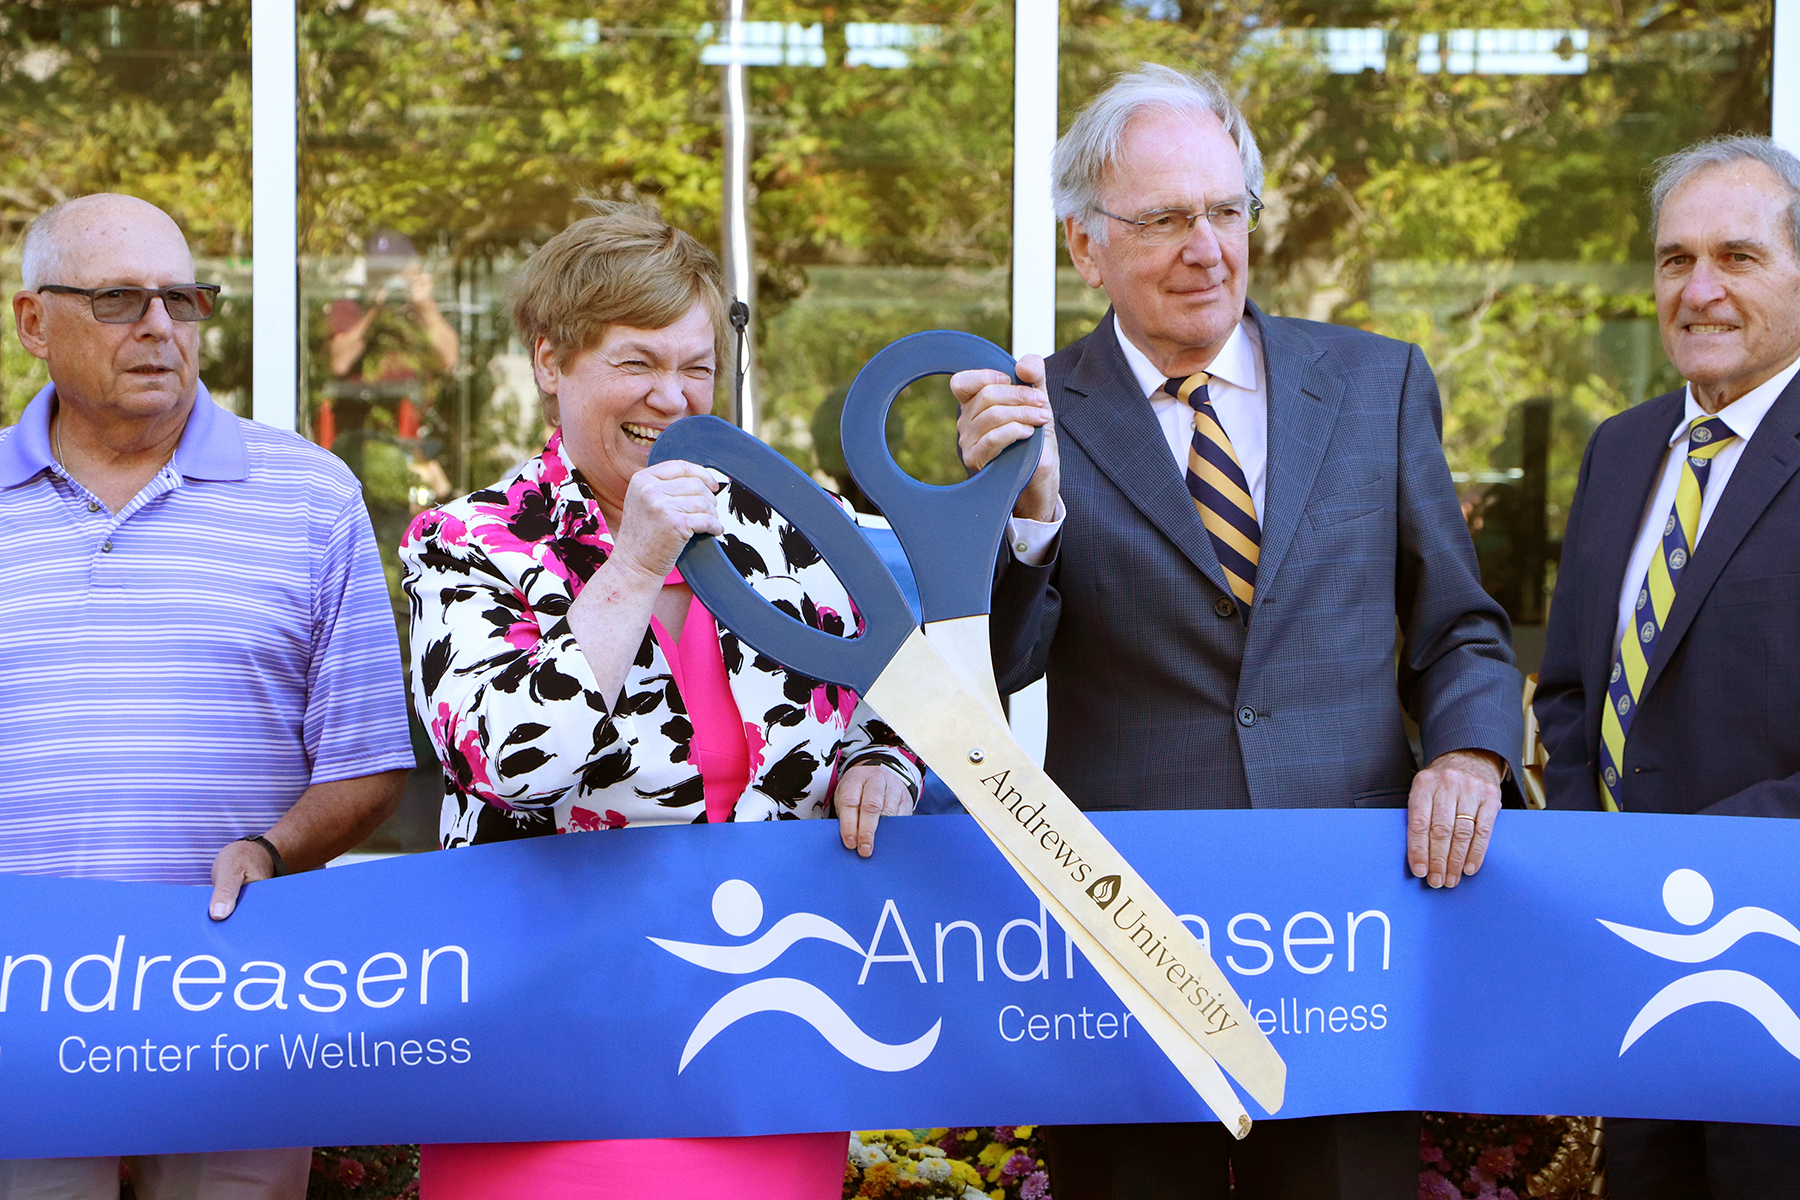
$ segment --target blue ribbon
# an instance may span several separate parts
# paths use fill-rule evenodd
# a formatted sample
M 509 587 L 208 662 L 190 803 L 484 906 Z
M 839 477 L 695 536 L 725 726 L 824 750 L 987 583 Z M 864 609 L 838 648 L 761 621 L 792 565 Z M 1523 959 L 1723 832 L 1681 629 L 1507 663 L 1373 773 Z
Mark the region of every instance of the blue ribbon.
M 827 823 L 661 828 L 487 846 L 255 883 L 229 922 L 208 921 L 202 889 L 0 875 L 0 1157 L 166 1152 L 286 1145 L 750 1134 L 851 1128 L 1210 1119 L 1209 1114 L 966 817 L 885 821 L 873 860 L 848 855 Z M 1399 811 L 1287 810 L 1098 815 L 1095 822 L 1202 937 L 1290 1065 L 1286 1116 L 1383 1109 L 1592 1114 L 1800 1124 L 1800 830 L 1784 822 L 1626 814 L 1503 813 L 1485 868 L 1454 891 L 1431 892 L 1405 873 Z

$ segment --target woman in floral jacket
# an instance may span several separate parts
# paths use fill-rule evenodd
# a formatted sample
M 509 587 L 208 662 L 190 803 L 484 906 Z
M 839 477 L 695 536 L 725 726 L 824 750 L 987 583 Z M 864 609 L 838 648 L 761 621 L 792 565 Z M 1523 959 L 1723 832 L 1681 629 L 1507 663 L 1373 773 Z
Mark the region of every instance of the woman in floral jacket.
M 744 577 L 775 605 L 827 633 L 854 635 L 850 598 L 806 539 L 753 495 L 688 462 L 646 463 L 657 435 L 677 418 L 710 411 L 717 364 L 724 359 L 725 296 L 716 259 L 692 239 L 635 205 L 602 204 L 534 254 L 517 281 L 513 313 L 555 430 L 544 450 L 498 484 L 420 515 L 400 547 L 411 610 L 415 701 L 445 772 L 444 846 L 634 825 L 825 817 L 835 804 L 845 845 L 870 854 L 879 817 L 911 811 L 920 775 L 914 758 L 853 693 L 788 671 L 723 632 L 681 579 L 675 563 L 691 534 L 713 533 Z M 424 1198 L 604 1195 L 609 1197 L 764 1194 L 802 1200 L 839 1195 L 847 1139 L 831 1134 L 762 1138 L 424 1148 Z

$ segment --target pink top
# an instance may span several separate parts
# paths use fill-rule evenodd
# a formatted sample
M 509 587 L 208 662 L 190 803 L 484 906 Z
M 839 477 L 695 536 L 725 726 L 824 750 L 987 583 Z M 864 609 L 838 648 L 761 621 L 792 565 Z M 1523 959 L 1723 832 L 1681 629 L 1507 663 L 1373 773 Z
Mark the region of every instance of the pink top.
M 708 822 L 726 821 L 750 779 L 749 751 L 743 722 L 731 692 L 723 661 L 718 630 L 712 614 L 694 597 L 689 606 L 679 642 L 673 642 L 662 623 L 652 616 L 651 628 L 675 679 L 676 687 L 688 711 L 693 730 L 690 743 L 690 757 L 702 774 Z M 670 574 L 664 586 L 683 583 L 678 571 Z
M 577 1142 L 501 1143 L 421 1146 L 420 1200 L 665 1200 L 714 1200 L 726 1194 L 740 1200 L 834 1200 L 841 1195 L 848 1141 L 844 1132 L 737 1138 L 641 1139 Z M 668 662 L 693 727 L 690 752 L 702 775 L 709 823 L 727 820 L 750 777 L 745 727 L 731 693 L 713 615 L 695 598 L 690 604 L 678 643 L 653 616 L 650 627 Z M 681 584 L 680 574 L 673 572 L 665 585 Z

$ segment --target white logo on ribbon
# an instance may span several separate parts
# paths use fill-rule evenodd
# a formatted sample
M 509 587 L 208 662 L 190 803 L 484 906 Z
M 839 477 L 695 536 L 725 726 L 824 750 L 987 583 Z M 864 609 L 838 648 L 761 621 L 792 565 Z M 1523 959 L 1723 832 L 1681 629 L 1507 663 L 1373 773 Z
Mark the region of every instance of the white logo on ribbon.
M 1687 975 L 1669 984 L 1650 999 L 1633 1020 L 1621 1044 L 1620 1056 L 1658 1023 L 1682 1009 L 1702 1003 L 1724 1003 L 1741 1009 L 1754 1017 L 1789 1054 L 1800 1059 L 1800 1016 L 1772 987 L 1756 976 L 1734 970 L 1708 970 Z M 1763 933 L 1800 945 L 1800 931 L 1791 921 L 1763 907 L 1747 906 L 1733 910 L 1708 929 L 1689 934 L 1672 933 L 1641 929 L 1603 920 L 1599 923 L 1631 944 L 1661 958 L 1680 963 L 1698 963 L 1713 960 L 1750 934 Z M 1709 882 L 1699 872 L 1683 868 L 1669 874 L 1662 890 L 1667 912 L 1682 925 L 1702 925 L 1712 913 L 1715 898 Z
M 941 1019 L 917 1040 L 896 1046 L 880 1042 L 864 1032 L 834 1000 L 815 985 L 795 978 L 773 977 L 750 982 L 723 995 L 702 1017 L 688 1038 L 678 1069 L 678 1075 L 708 1043 L 738 1021 L 761 1012 L 785 1012 L 806 1021 L 837 1051 L 865 1068 L 890 1072 L 910 1070 L 931 1055 L 941 1030 Z M 800 940 L 816 939 L 838 944 L 868 959 L 865 949 L 837 923 L 816 914 L 799 911 L 782 918 L 752 942 L 739 945 L 718 945 L 649 938 L 659 948 L 705 969 L 728 974 L 747 974 L 768 966 Z M 756 888 L 745 880 L 727 880 L 714 891 L 712 913 L 721 930 L 732 937 L 745 937 L 755 932 L 763 921 L 763 902 Z

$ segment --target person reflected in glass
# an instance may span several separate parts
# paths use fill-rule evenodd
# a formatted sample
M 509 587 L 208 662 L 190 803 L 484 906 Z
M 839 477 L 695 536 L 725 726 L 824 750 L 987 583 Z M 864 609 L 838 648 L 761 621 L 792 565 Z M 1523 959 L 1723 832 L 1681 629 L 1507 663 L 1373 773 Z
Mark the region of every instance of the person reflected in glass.
M 543 450 L 498 484 L 420 514 L 400 546 L 410 604 L 415 706 L 445 772 L 441 844 L 452 847 L 558 833 L 709 821 L 823 818 L 835 809 L 844 845 L 868 856 L 880 818 L 912 811 L 921 772 L 910 753 L 852 692 L 787 672 L 738 642 L 690 592 L 675 563 L 693 533 L 720 536 L 734 565 L 770 600 L 835 636 L 855 634 L 850 598 L 806 539 L 752 494 L 682 460 L 648 466 L 649 448 L 674 420 L 709 412 L 728 327 L 722 273 L 712 253 L 644 207 L 595 202 L 595 215 L 576 222 L 533 254 L 514 285 L 513 315 L 554 430 Z M 837 1133 L 763 1137 L 424 1147 L 420 1165 L 425 1199 L 586 1196 L 669 1199 L 721 1196 L 827 1200 L 840 1194 L 847 1136 Z
M 434 378 L 450 376 L 461 362 L 461 337 L 439 308 L 434 295 L 434 281 L 409 237 L 384 229 L 367 238 L 364 261 L 365 285 L 360 296 L 345 296 L 331 302 L 325 310 L 328 332 L 321 350 L 329 377 L 313 423 L 315 441 L 343 457 L 364 477 L 363 449 L 373 414 L 392 410 L 391 433 L 407 451 L 409 473 L 437 499 L 447 499 L 451 491 L 448 474 L 424 440 Z

